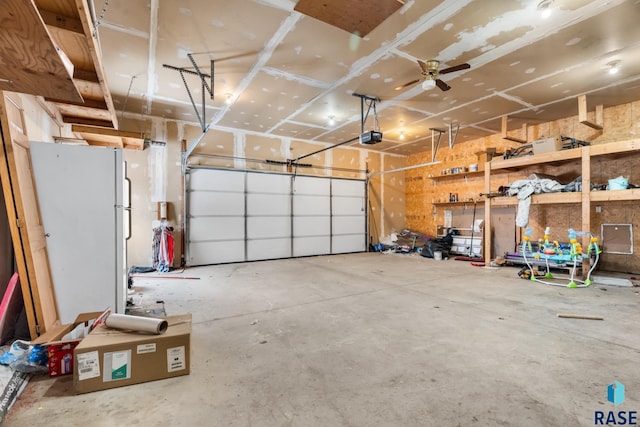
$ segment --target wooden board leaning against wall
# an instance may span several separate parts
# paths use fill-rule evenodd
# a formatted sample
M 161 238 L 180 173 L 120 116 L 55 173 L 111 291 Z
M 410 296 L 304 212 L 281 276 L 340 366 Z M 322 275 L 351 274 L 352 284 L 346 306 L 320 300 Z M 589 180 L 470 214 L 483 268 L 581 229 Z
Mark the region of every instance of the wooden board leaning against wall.
M 29 145 L 23 110 L 18 96 L 8 92 L 0 92 L 0 119 L 2 142 L 2 150 L 0 150 L 0 172 L 18 272 L 20 278 L 27 320 L 31 337 L 34 338 L 43 333 L 58 322 L 57 307 L 50 274 L 44 230 L 42 225 L 34 181 L 32 173 Z

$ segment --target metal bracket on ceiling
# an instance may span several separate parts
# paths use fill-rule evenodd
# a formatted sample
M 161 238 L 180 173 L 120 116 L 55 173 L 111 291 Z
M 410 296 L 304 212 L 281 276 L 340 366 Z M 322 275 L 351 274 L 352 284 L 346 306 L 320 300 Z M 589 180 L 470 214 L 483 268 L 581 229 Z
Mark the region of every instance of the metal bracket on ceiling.
M 196 63 L 191 53 L 187 54 L 187 55 L 192 65 L 193 70 L 189 68 L 177 67 L 166 64 L 163 64 L 163 67 L 169 69 L 179 72 L 181 78 L 202 129 L 205 134 L 208 129 L 206 121 L 205 91 L 210 95 L 210 99 L 214 100 L 214 68 L 215 64 L 213 59 L 210 60 L 210 74 L 204 74 Z M 195 103 L 193 96 L 185 77 L 185 74 L 198 76 L 200 80 L 202 97 L 201 104 L 201 113 Z M 208 77 L 209 82 L 206 81 Z
M 435 162 L 435 160 L 440 144 L 441 137 L 443 133 L 447 132 L 447 130 L 436 128 L 429 128 L 432 132 L 432 136 L 431 140 L 432 144 L 432 162 Z M 450 123 L 448 126 L 449 140 L 449 148 L 453 150 L 460 126 L 459 123 L 457 124 L 454 132 L 453 128 L 453 124 Z M 437 132 L 437 138 L 435 137 Z
M 377 97 L 373 97 L 366 95 L 354 93 L 352 95 L 360 98 L 361 102 L 361 134 L 365 133 L 364 126 L 367 118 L 372 107 L 374 111 L 374 130 L 376 130 L 377 125 L 377 121 L 376 102 L 380 102 L 380 99 Z M 369 101 L 367 111 L 365 116 L 364 109 L 365 101 Z
M 448 125 L 449 135 L 449 149 L 453 149 L 455 142 L 456 141 L 460 125 L 458 123 L 455 130 L 455 135 L 453 132 L 453 126 L 451 123 Z
M 432 156 L 432 162 L 435 162 L 435 160 L 439 147 L 442 134 L 446 132 L 446 131 L 441 129 L 435 128 L 429 128 L 432 132 L 431 142 L 432 148 L 431 146 Z M 436 138 L 436 131 L 437 133 L 437 141 Z
M 361 134 L 364 133 L 364 125 L 368 116 L 370 109 L 373 108 L 374 112 L 374 116 L 376 116 L 376 112 L 375 103 L 380 102 L 380 98 L 354 93 L 351 95 L 355 96 L 360 97 L 361 101 Z M 354 142 L 360 139 L 360 135 L 352 138 L 333 145 L 328 147 L 323 148 L 307 154 L 298 157 L 292 160 L 288 160 L 289 166 L 297 164 L 300 160 L 325 151 L 350 143 Z M 368 105 L 369 107 L 365 116 L 364 107 L 365 101 L 369 101 Z M 377 126 L 377 117 L 375 117 L 376 122 L 375 126 Z

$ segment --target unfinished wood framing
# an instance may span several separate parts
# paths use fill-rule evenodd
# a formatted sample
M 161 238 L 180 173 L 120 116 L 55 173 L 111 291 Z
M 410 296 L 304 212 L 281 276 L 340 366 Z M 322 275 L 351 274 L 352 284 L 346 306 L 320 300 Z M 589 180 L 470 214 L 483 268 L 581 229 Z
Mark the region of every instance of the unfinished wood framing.
M 46 110 L 56 109 L 60 111 L 49 115 L 61 115 L 61 122 L 86 124 L 117 128 L 118 122 L 110 91 L 107 85 L 103 66 L 96 39 L 93 35 L 94 28 L 86 0 L 41 0 L 35 1 L 7 0 L 0 10 L 0 49 L 7 54 L 1 59 L 5 65 L 0 71 L 0 90 L 7 90 L 40 96 L 53 103 Z
M 73 125 L 71 131 L 80 138 L 84 139 L 90 145 L 140 150 L 144 149 L 144 139 L 139 133 L 115 130 L 115 129 L 97 127 L 93 126 Z
M 3 65 L 0 69 L 0 90 L 6 90 L 55 98 L 68 101 L 79 102 L 82 98 L 72 78 L 73 65 L 68 62 L 59 47 L 55 45 L 33 2 L 18 0 L 5 0 L 0 8 L 0 49 L 3 53 L 2 61 Z
M 524 144 L 527 143 L 527 133 L 528 125 L 526 122 L 522 126 L 522 134 L 523 138 L 519 138 L 508 135 L 507 121 L 508 123 L 508 116 L 502 116 L 501 123 L 501 130 L 502 138 L 507 140 Z
M 604 110 L 603 105 L 597 105 L 595 109 L 595 121 L 593 122 L 588 120 L 588 116 L 587 101 L 586 95 L 582 95 L 578 97 L 578 118 L 579 122 L 592 128 L 598 130 L 602 130 L 604 125 Z

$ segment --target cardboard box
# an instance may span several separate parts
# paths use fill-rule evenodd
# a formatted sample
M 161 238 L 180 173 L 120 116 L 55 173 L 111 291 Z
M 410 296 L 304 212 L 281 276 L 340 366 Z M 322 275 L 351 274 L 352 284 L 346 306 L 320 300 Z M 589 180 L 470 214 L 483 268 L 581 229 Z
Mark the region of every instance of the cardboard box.
M 532 142 L 532 148 L 534 155 L 543 153 L 550 152 L 558 151 L 562 149 L 562 142 L 560 137 L 547 137 L 549 138 L 544 138 L 536 140 Z
M 99 325 L 74 349 L 74 388 L 77 393 L 84 393 L 151 381 L 190 374 L 190 350 L 191 314 L 165 317 L 169 326 L 164 334 L 156 335 L 122 331 L 108 328 L 103 324 Z

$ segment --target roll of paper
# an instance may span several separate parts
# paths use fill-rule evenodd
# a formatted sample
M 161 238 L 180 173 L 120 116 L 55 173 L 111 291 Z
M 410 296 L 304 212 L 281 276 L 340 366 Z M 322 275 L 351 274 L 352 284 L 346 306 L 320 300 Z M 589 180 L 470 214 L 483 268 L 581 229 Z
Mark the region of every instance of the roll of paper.
M 105 321 L 105 325 L 110 328 L 157 334 L 162 334 L 167 330 L 168 324 L 166 320 L 162 319 L 138 316 L 118 314 L 110 314 Z

